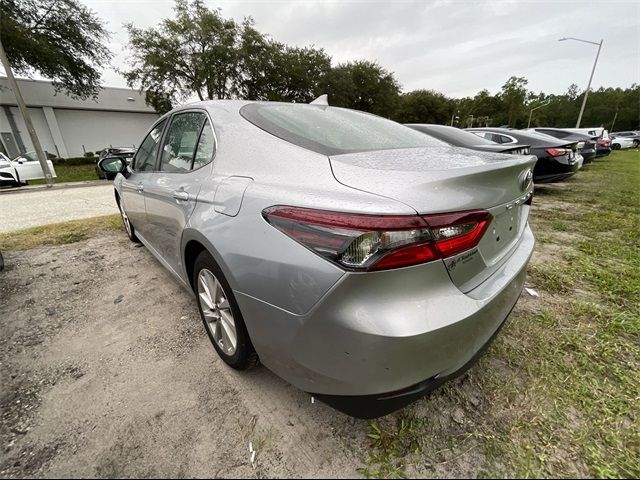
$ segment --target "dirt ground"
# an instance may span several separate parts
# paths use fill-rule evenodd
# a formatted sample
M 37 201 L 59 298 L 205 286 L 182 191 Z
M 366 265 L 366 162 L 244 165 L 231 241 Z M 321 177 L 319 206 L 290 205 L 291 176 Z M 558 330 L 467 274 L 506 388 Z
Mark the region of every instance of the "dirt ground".
M 291 386 L 262 366 L 241 374 L 226 367 L 209 344 L 192 297 L 180 287 L 146 249 L 134 246 L 120 231 L 73 244 L 5 254 L 7 269 L 0 274 L 0 379 L 1 439 L 0 470 L 1 477 L 292 477 L 354 477 L 367 455 L 367 422 L 346 417 Z M 257 452 L 252 465 L 249 450 L 249 442 Z
M 343 415 L 283 381 L 262 366 L 248 372 L 236 372 L 225 365 L 213 350 L 205 333 L 194 300 L 144 248 L 132 244 L 120 230 L 72 244 L 5 253 L 6 270 L 0 274 L 0 407 L 3 413 L 0 422 L 0 477 L 221 477 L 252 478 L 279 477 L 359 477 L 368 472 L 373 453 L 369 423 Z M 408 417 L 401 411 L 378 420 L 378 425 L 392 430 L 404 418 L 423 419 L 432 426 L 421 436 L 423 454 L 404 459 L 406 477 L 474 478 L 489 465 L 474 432 L 481 427 L 476 418 L 495 415 L 477 374 L 485 369 L 511 377 L 515 376 L 501 359 L 487 355 L 480 359 L 480 365 L 412 406 Z M 511 323 L 529 312 L 539 300 L 523 293 L 511 316 Z M 552 261 L 553 253 L 538 246 L 531 263 L 535 265 Z M 252 463 L 249 442 L 257 453 Z

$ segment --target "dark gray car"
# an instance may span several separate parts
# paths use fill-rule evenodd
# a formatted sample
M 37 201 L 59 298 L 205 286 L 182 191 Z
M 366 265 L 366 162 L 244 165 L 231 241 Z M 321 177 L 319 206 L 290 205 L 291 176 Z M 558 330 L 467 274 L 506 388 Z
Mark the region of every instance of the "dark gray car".
M 500 153 L 520 155 L 525 155 L 529 154 L 529 145 L 508 145 L 497 143 L 465 131 L 455 127 L 431 124 L 406 124 L 406 126 L 423 133 L 454 146 L 466 148 L 473 150 L 496 153 Z
M 578 142 L 578 150 L 584 159 L 584 164 L 590 163 L 596 158 L 597 140 L 589 136 L 566 130 L 557 128 L 539 127 L 526 130 L 527 131 L 533 131 L 547 135 L 569 142 Z
M 471 128 L 466 130 L 487 139 L 510 146 L 530 145 L 531 154 L 535 155 L 538 159 L 533 172 L 535 183 L 548 183 L 563 180 L 575 174 L 581 166 L 577 153 L 577 142 L 561 140 L 541 133 L 500 128 L 485 127 L 487 128 Z

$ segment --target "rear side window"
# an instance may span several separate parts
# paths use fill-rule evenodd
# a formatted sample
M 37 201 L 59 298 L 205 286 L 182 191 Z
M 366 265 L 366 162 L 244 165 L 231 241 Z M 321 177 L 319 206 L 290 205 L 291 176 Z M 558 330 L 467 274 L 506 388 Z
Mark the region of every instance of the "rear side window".
M 194 160 L 193 169 L 199 168 L 205 165 L 211 161 L 215 152 L 215 139 L 213 130 L 207 118 L 202 129 L 196 150 Z
M 191 170 L 193 162 L 196 145 L 201 130 L 206 117 L 205 113 L 197 112 L 187 112 L 174 115 L 166 135 L 162 150 L 162 155 L 159 170 L 164 172 L 173 173 L 187 172 Z
M 324 155 L 335 155 L 366 151 L 432 146 L 442 146 L 441 142 L 401 124 L 373 115 L 342 108 L 318 105 L 296 104 L 263 104 L 253 103 L 243 107 L 240 112 L 245 119 L 267 132 L 288 142 Z
M 136 171 L 145 172 L 154 170 L 155 166 L 158 147 L 162 133 L 166 120 L 163 120 L 155 126 L 143 141 L 136 153 L 133 165 L 133 169 Z
M 481 138 L 483 138 L 493 143 L 497 143 L 492 140 L 492 134 L 484 132 L 479 132 L 473 131 L 472 133 L 477 136 Z

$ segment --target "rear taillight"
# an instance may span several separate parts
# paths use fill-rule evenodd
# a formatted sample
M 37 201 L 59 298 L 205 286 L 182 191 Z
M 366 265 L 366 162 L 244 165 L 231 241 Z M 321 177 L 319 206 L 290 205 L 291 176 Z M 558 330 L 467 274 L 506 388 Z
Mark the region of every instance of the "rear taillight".
M 569 153 L 569 150 L 564 148 L 546 148 L 545 151 L 548 155 L 552 157 L 556 157 L 566 155 Z
M 604 147 L 604 148 L 609 147 L 610 143 L 610 141 L 609 140 L 599 139 L 597 142 L 599 146 Z
M 491 220 L 491 214 L 482 210 L 422 216 L 363 215 L 286 206 L 275 206 L 263 210 L 263 217 L 273 226 L 309 249 L 346 269 L 370 271 L 404 267 L 424 263 L 458 254 L 474 247 L 479 243 Z

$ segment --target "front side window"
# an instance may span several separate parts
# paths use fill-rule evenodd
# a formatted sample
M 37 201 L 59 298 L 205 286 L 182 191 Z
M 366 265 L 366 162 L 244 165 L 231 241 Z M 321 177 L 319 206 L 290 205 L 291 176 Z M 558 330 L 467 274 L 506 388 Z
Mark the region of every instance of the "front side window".
M 265 104 L 253 103 L 243 106 L 240 112 L 245 119 L 271 134 L 291 143 L 324 155 L 336 155 L 367 151 L 419 147 L 442 146 L 441 142 L 429 136 L 393 121 L 358 111 L 329 106 L 298 104 Z
M 166 120 L 163 120 L 153 128 L 144 140 L 137 151 L 133 163 L 133 168 L 135 171 L 144 172 L 153 171 L 155 167 L 156 157 L 159 143 Z
M 195 150 L 199 135 L 206 117 L 205 113 L 197 112 L 188 112 L 174 115 L 166 135 L 162 151 L 162 155 L 159 170 L 164 172 L 173 173 L 179 173 L 191 171 Z

